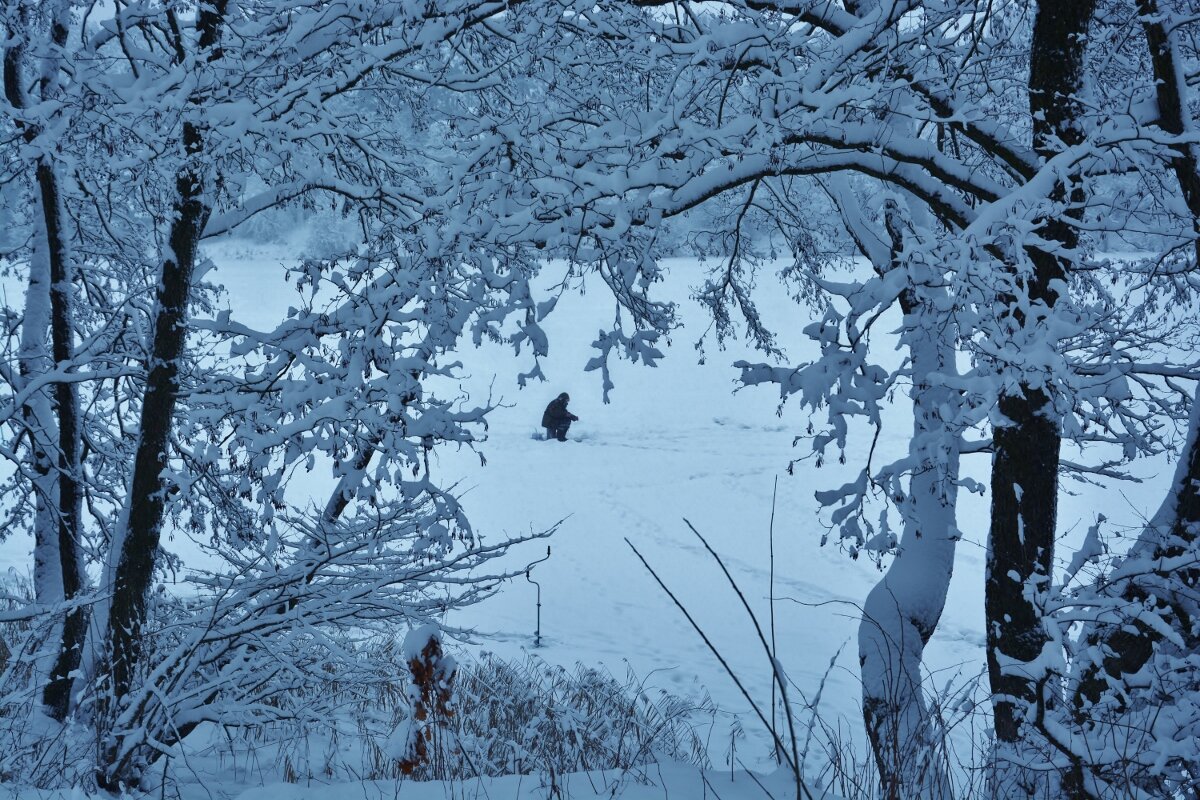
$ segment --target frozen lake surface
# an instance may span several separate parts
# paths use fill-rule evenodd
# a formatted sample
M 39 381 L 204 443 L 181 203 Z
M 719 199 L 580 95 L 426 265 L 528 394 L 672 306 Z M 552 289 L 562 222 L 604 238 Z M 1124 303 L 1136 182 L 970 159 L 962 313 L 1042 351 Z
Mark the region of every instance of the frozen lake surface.
M 766 740 L 733 682 L 629 548 L 639 550 L 704 629 L 764 708 L 770 697 L 769 666 L 746 615 L 715 562 L 683 520 L 688 519 L 720 555 L 766 627 L 769 617 L 772 493 L 778 481 L 774 515 L 775 629 L 779 658 L 803 700 L 820 696 L 820 714 L 862 745 L 856 646 L 858 608 L 881 573 L 868 557 L 853 560 L 833 542 L 820 547 L 826 524 L 813 491 L 840 486 L 866 457 L 869 437 L 853 439 L 843 467 L 833 459 L 819 470 L 811 459 L 787 465 L 808 452 L 806 442 L 792 443 L 807 427 L 808 415 L 794 403 L 780 410 L 777 391 L 759 387 L 736 392 L 734 361 L 766 359 L 736 341 L 723 350 L 708 340 L 703 364 L 694 343 L 708 326 L 706 312 L 693 300 L 682 303 L 678 330 L 658 367 L 616 363 L 610 404 L 602 403 L 599 372 L 584 372 L 597 331 L 613 321 L 614 303 L 598 280 L 584 293 L 567 293 L 544 323 L 551 349 L 541 366 L 549 380 L 520 390 L 515 376 L 531 366 L 530 357 L 492 343 L 456 355 L 465 365 L 463 382 L 438 389 L 479 403 L 489 396 L 501 402 L 477 451 L 440 449 L 431 467 L 443 484 L 458 483 L 475 530 L 491 542 L 561 524 L 551 539 L 516 547 L 505 562 L 515 570 L 552 552 L 533 572 L 542 590 L 541 647 L 534 649 L 535 587 L 522 578 L 511 581 L 486 603 L 455 613 L 446 622 L 476 631 L 466 650 L 484 649 L 515 659 L 530 651 L 552 663 L 602 665 L 620 677 L 628 667 L 653 686 L 692 697 L 708 693 L 723 709 L 741 715 L 751 741 L 738 746 L 738 759 L 750 766 L 767 766 Z M 963 535 L 946 611 L 925 656 L 938 688 L 965 685 L 983 674 L 983 559 L 987 530 L 987 500 L 963 493 L 958 512 Z M 233 314 L 252 326 L 270 328 L 296 299 L 283 277 L 284 248 L 226 241 L 207 250 L 217 268 L 208 277 L 226 286 Z M 1117 526 L 1134 524 L 1158 505 L 1167 482 L 1162 464 L 1146 463 L 1147 483 L 1112 487 L 1067 485 L 1060 514 L 1064 565 L 1071 545 L 1101 511 Z M 812 312 L 794 302 L 769 270 L 760 279 L 760 308 L 792 364 L 813 352 L 801 333 Z M 580 417 L 566 444 L 535 439 L 544 405 L 563 390 L 571 394 L 570 410 Z M 900 396 L 875 451 L 876 465 L 903 452 L 912 422 L 906 397 Z M 686 299 L 706 268 L 695 260 L 674 260 L 661 296 Z M 30 540 L 12 536 L 0 549 L 4 564 L 26 572 L 31 561 Z M 323 503 L 333 482 L 314 473 L 293 488 Z M 987 455 L 965 458 L 964 473 L 986 481 Z M 713 732 L 714 763 L 724 754 L 730 733 L 728 726 Z M 187 559 L 194 549 L 177 535 L 164 544 Z

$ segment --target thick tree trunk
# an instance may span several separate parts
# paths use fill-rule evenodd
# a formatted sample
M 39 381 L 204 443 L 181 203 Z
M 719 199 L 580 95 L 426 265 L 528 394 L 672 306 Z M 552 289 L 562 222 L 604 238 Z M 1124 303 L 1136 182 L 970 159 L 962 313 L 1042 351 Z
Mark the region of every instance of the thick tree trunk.
M 1042 625 L 1042 614 L 1037 599 L 1047 589 L 1052 567 L 1057 504 L 1057 476 L 1060 438 L 1058 421 L 1050 415 L 1046 393 L 1026 387 L 1023 395 L 1002 397 L 999 409 L 1009 423 L 994 432 L 991 519 L 986 585 L 985 609 L 987 617 L 988 663 L 994 706 L 996 735 L 999 742 L 1016 743 L 1021 737 L 1020 725 L 1027 709 L 1036 703 L 1037 674 L 1025 674 L 1006 662 L 1035 662 L 1047 640 Z
M 995 428 L 991 492 L 992 499 L 985 595 L 987 658 L 995 721 L 997 772 L 996 792 L 1002 796 L 1046 792 L 1045 778 L 1022 768 L 1023 724 L 1032 722 L 1031 710 L 1046 702 L 1037 662 L 1047 641 L 1043 626 L 1041 601 L 1050 580 L 1056 528 L 1060 427 L 1050 395 L 1040 387 L 1022 384 L 1018 392 L 1001 396 L 998 409 L 1006 421 Z M 1082 88 L 1086 37 L 1096 0 L 1069 2 L 1039 2 L 1032 35 L 1029 92 L 1035 150 L 1046 159 L 1083 139 L 1076 122 L 1081 107 L 1076 97 Z M 1052 309 L 1068 270 L 1068 254 L 1052 255 L 1040 250 L 1030 250 L 1033 272 L 1023 284 L 1031 310 L 1012 312 L 1022 326 L 1038 325 L 1037 316 Z M 1044 219 L 1040 236 L 1070 251 L 1078 245 L 1076 233 L 1063 219 Z M 1057 201 L 1082 201 L 1079 190 L 1060 186 Z
M 22 409 L 22 417 L 28 437 L 35 507 L 34 534 L 34 575 L 36 599 L 40 604 L 53 604 L 62 601 L 62 582 L 54 508 L 57 491 L 52 471 L 53 442 L 50 438 L 53 422 L 47 392 L 40 391 L 28 399 Z M 37 230 L 33 238 L 17 368 L 22 381 L 27 383 L 31 377 L 49 372 L 51 365 L 46 337 L 50 319 L 50 268 L 42 229 L 43 219 L 37 218 Z M 4 52 L 3 75 L 5 97 L 14 110 L 21 111 L 26 107 L 24 55 L 28 24 L 28 9 L 22 4 L 6 27 L 11 44 Z M 24 137 L 29 142 L 36 136 L 36 131 L 25 128 Z
M 961 439 L 955 423 L 942 415 L 958 407 L 958 393 L 947 388 L 943 375 L 956 372 L 954 327 L 933 312 L 942 278 L 929 268 L 930 275 L 913 274 L 899 301 L 904 315 L 902 340 L 911 363 L 914 428 L 909 451 L 910 478 L 906 496 L 901 501 L 904 527 L 897 554 L 884 577 L 867 596 L 859 629 L 859 653 L 863 716 L 879 775 L 881 792 L 887 800 L 952 798 L 952 788 L 939 747 L 944 732 L 937 730 L 924 697 L 922 667 L 924 650 L 941 619 L 952 574 L 957 537 L 956 502 Z M 905 246 L 899 203 L 885 202 L 884 219 L 889 245 L 885 253 L 882 240 L 869 231 L 848 188 L 837 180 L 835 198 L 851 236 L 880 275 L 898 267 Z M 932 229 L 934 224 L 920 202 L 910 198 L 909 209 L 921 228 Z M 891 127 L 907 128 L 911 121 L 892 117 L 882 120 Z M 846 1 L 850 13 L 861 13 L 864 3 Z
M 36 601 L 42 605 L 52 605 L 63 601 L 63 587 L 56 508 L 58 495 L 51 454 L 54 448 L 51 436 L 54 425 L 48 389 L 35 393 L 27 399 L 22 409 L 22 419 L 29 444 L 29 468 L 32 475 L 34 508 L 34 576 Z M 26 295 L 18 367 L 21 379 L 27 386 L 29 379 L 47 373 L 51 368 L 46 335 L 49 325 L 50 268 L 41 241 L 42 237 L 37 237 L 31 258 L 29 279 Z

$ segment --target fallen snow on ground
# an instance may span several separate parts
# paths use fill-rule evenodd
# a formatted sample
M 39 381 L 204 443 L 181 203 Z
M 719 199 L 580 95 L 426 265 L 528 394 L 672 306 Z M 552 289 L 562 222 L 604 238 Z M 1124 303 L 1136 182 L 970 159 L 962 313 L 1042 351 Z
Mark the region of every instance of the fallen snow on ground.
M 611 770 L 553 776 L 511 776 L 459 782 L 454 784 L 384 781 L 320 784 L 267 783 L 261 786 L 236 788 L 214 776 L 207 784 L 183 783 L 170 789 L 167 796 L 182 800 L 212 800 L 219 797 L 231 800 L 448 800 L 521 800 L 565 798 L 576 800 L 660 800 L 664 798 L 685 798 L 689 800 L 764 800 L 770 797 L 782 799 L 795 796 L 795 789 L 783 772 L 765 775 L 714 770 L 702 771 L 684 765 L 662 764 L 641 775 Z M 107 800 L 111 795 L 93 795 L 80 791 L 44 791 L 0 786 L 0 798 L 26 800 Z M 816 796 L 831 800 L 837 799 L 818 792 Z
M 584 372 L 597 331 L 612 321 L 615 307 L 603 284 L 565 296 L 545 323 L 551 354 L 541 362 L 549 381 L 518 389 L 516 375 L 531 363 L 496 344 L 458 354 L 469 377 L 443 389 L 479 400 L 501 399 L 479 452 L 442 450 L 432 466 L 445 483 L 458 481 L 475 527 L 490 541 L 562 524 L 551 539 L 522 546 L 509 556 L 514 568 L 552 554 L 531 573 L 541 586 L 541 658 L 554 663 L 603 665 L 620 676 L 628 667 L 652 685 L 685 695 L 710 694 L 722 708 L 741 716 L 750 738 L 735 745 L 738 766 L 769 769 L 767 738 L 749 714 L 749 704 L 630 549 L 636 546 L 714 642 L 757 703 L 769 708 L 770 669 L 745 612 L 714 561 L 684 521 L 689 520 L 722 558 L 765 628 L 770 629 L 770 524 L 775 487 L 774 633 L 780 660 L 795 688 L 798 707 L 820 699 L 818 712 L 861 748 L 864 744 L 858 710 L 856 634 L 858 609 L 880 572 L 868 558 L 852 560 L 834 544 L 818 546 L 826 528 L 812 493 L 841 485 L 866 457 L 871 440 L 861 436 L 846 454 L 847 466 L 800 461 L 789 476 L 788 461 L 806 455 L 805 444 L 792 445 L 809 421 L 799 407 L 778 408 L 779 395 L 764 387 L 735 392 L 733 361 L 766 359 L 737 342 L 722 350 L 709 340 L 702 360 L 694 344 L 709 323 L 698 303 L 684 302 L 678 331 L 658 368 L 620 363 L 609 405 L 602 402 L 599 374 Z M 983 674 L 983 561 L 987 527 L 987 499 L 964 495 L 958 521 L 964 535 L 944 617 L 925 655 L 937 688 L 967 685 Z M 209 277 L 227 286 L 233 311 L 251 325 L 271 326 L 296 299 L 282 279 L 283 250 L 230 241 L 208 249 L 218 268 Z M 446 623 L 476 630 L 464 651 L 487 650 L 516 658 L 534 649 L 536 588 L 520 577 L 486 603 L 452 615 Z M 1169 477 L 1161 464 L 1146 464 L 1148 482 L 1137 487 L 1069 486 L 1059 516 L 1066 539 L 1061 558 L 1101 510 L 1115 524 L 1133 524 L 1157 505 Z M 760 307 L 792 364 L 812 353 L 799 331 L 811 320 L 768 271 L 760 280 Z M 270 786 L 245 792 L 243 798 L 434 797 L 426 787 L 371 784 L 348 789 Z M 571 394 L 570 410 L 580 417 L 565 443 L 540 441 L 539 421 L 545 404 L 563 390 Z M 529 792 L 538 780 L 511 778 L 476 786 L 439 787 L 457 797 L 544 797 L 545 787 Z M 873 457 L 878 465 L 902 452 L 912 423 L 907 402 L 900 398 Z M 704 266 L 693 260 L 674 260 L 663 295 L 683 299 L 702 278 Z M 4 563 L 28 570 L 31 542 L 13 538 L 0 551 Z M 712 759 L 718 766 L 729 751 L 731 726 L 713 732 Z M 985 481 L 988 456 L 964 459 L 964 473 Z M 316 498 L 327 497 L 332 483 L 313 476 L 304 487 Z M 574 776 L 570 797 L 593 797 L 587 777 Z M 630 786 L 626 798 L 663 797 L 662 790 Z M 695 798 L 709 796 L 696 786 L 666 796 Z M 676 781 L 700 781 L 696 771 L 667 772 Z M 174 536 L 166 545 L 187 557 L 188 543 Z M 722 789 L 711 797 L 751 797 Z M 892 345 L 883 337 L 874 343 L 885 354 Z

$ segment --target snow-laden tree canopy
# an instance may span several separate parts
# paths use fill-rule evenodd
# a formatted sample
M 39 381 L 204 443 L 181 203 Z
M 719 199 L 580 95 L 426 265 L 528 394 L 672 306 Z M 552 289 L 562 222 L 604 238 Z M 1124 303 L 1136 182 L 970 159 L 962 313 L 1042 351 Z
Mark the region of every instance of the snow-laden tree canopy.
M 662 256 L 688 248 L 716 265 L 694 282 L 721 339 L 745 331 L 767 360 L 737 363 L 743 385 L 771 384 L 812 416 L 800 438 L 816 460 L 844 456 L 849 436 L 878 434 L 887 405 L 909 398 L 915 415 L 908 453 L 818 492 L 832 532 L 854 553 L 896 556 L 866 606 L 860 645 L 866 719 L 885 789 L 893 797 L 945 793 L 920 675 L 922 649 L 937 626 L 953 566 L 958 490 L 989 492 L 988 660 L 994 702 L 998 793 L 1053 791 L 1098 796 L 1121 784 L 1152 794 L 1192 785 L 1197 760 L 1176 745 L 1196 733 L 1186 692 L 1163 729 L 1136 716 L 1139 744 L 1097 745 L 1177 683 L 1144 679 L 1146 669 L 1194 677 L 1194 531 L 1190 500 L 1196 324 L 1193 292 L 1200 193 L 1193 129 L 1194 18 L 1187 4 L 1152 0 L 1004 3 L 968 0 L 515 1 L 114 3 L 8 0 L 5 9 L 1 258 L 25 294 L 6 314 L 4 507 L 10 524 L 34 530 L 37 601 L 11 617 L 39 621 L 29 657 L 5 673 L 15 698 L 88 725 L 102 786 L 136 781 L 149 762 L 201 720 L 246 723 L 291 711 L 271 700 L 291 681 L 317 680 L 336 639 L 480 598 L 500 576 L 472 571 L 504 548 L 480 543 L 455 495 L 429 471 L 432 448 L 478 445 L 492 399 L 457 396 L 455 349 L 487 340 L 510 342 L 531 381 L 550 343 L 539 324 L 584 273 L 600 277 L 619 308 L 591 363 L 608 394 L 613 354 L 653 364 L 675 322 L 671 297 L 657 296 Z M 1117 478 L 1132 459 L 1181 446 L 1184 466 L 1166 507 L 1126 562 L 1093 587 L 1053 579 L 1060 477 Z M 325 209 L 354 224 L 357 242 L 290 266 L 297 306 L 268 331 L 216 312 L 200 243 L 255 226 L 283 208 Z M 781 256 L 818 359 L 787 364 L 754 305 L 754 274 Z M 165 525 L 194 530 L 226 566 L 201 580 L 200 599 L 167 603 L 153 598 Z M 312 509 L 289 495 L 289 478 L 300 470 L 328 470 L 333 491 Z M 879 325 L 901 317 L 901 366 L 873 347 Z M 959 459 L 982 452 L 993 459 L 988 488 L 961 478 Z M 17 753 L 40 747 L 37 733 L 20 729 Z

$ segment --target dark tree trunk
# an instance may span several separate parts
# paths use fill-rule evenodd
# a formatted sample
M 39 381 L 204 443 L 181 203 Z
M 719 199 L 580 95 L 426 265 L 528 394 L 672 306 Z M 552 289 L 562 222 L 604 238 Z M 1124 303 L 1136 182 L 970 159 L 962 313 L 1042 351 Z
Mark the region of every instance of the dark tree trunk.
M 1148 46 L 1156 88 L 1158 111 L 1157 124 L 1164 132 L 1181 137 L 1191 120 L 1187 105 L 1187 87 L 1179 82 L 1183 74 L 1171 41 L 1171 33 L 1165 28 L 1158 0 L 1138 0 L 1137 4 Z M 1196 252 L 1197 264 L 1200 265 L 1200 172 L 1197 168 L 1198 160 L 1195 144 L 1180 144 L 1174 148 L 1176 155 L 1171 162 L 1187 206 L 1192 215 L 1193 234 L 1197 235 Z
M 188 167 L 177 178 L 176 214 L 168 238 L 170 252 L 164 257 L 157 293 L 150 369 L 146 381 L 128 505 L 128 518 L 114 577 L 107 630 L 112 713 L 119 711 L 123 698 L 129 693 L 140 656 L 146 608 L 160 537 L 168 487 L 164 480 L 169 454 L 169 438 L 179 390 L 177 377 L 187 335 L 186 316 L 198 241 L 211 209 L 204 201 L 202 181 L 193 165 Z M 193 157 L 200 152 L 202 137 L 193 123 L 185 123 L 183 133 L 186 150 Z
M 1051 397 L 1041 388 L 1023 384 L 1018 392 L 1000 397 L 999 409 L 1007 422 L 994 430 L 995 451 L 991 481 L 992 500 L 985 597 L 987 652 L 997 739 L 1003 746 L 1020 742 L 1027 710 L 1041 702 L 1038 677 L 1002 667 L 1002 661 L 1032 662 L 1039 656 L 1046 641 L 1039 604 L 1026 587 L 1036 587 L 1035 594 L 1048 588 L 1053 558 L 1056 519 L 1060 432 Z M 1029 90 L 1035 148 L 1044 160 L 1083 139 L 1083 133 L 1074 123 L 1081 109 L 1075 95 L 1081 90 L 1086 35 L 1096 0 L 1051 1 L 1038 4 L 1032 39 Z M 1034 269 L 1023 286 L 1032 306 L 1030 312 L 1012 311 L 1022 325 L 1037 325 L 1036 316 L 1052 309 L 1068 270 L 1070 253 L 1053 254 L 1031 249 L 1029 253 Z M 1063 218 L 1042 220 L 1041 236 L 1068 251 L 1077 247 L 1077 235 Z M 1068 210 L 1083 199 L 1080 189 L 1060 186 L 1054 199 L 1068 202 Z
M 80 435 L 76 394 L 73 384 L 64 381 L 54 384 L 53 406 L 57 421 L 56 498 L 54 504 L 57 532 L 57 547 L 63 599 L 69 602 L 79 597 L 85 586 L 80 541 L 81 486 L 79 480 Z M 49 265 L 51 354 L 55 370 L 65 370 L 71 361 L 73 346 L 73 272 L 64 223 L 63 197 L 53 164 L 44 156 L 37 162 L 36 179 L 46 239 L 44 245 Z M 59 721 L 65 720 L 70 708 L 71 672 L 79 666 L 86 629 L 86 611 L 78 607 L 65 614 L 59 651 L 42 696 L 48 715 Z M 23 110 L 28 106 L 22 85 L 24 69 L 24 38 L 30 35 L 28 13 L 24 5 L 18 19 L 18 42 L 5 52 L 4 79 L 6 97 L 15 109 Z M 68 31 L 60 8 L 51 16 L 50 40 L 56 53 L 66 46 Z M 25 141 L 32 142 L 42 133 L 34 124 L 20 123 Z M 57 70 L 57 64 L 45 68 L 40 88 L 43 93 L 49 92 L 50 70 Z M 42 453 L 35 461 L 52 463 L 54 459 Z
M 169 487 L 166 480 L 170 432 L 179 394 L 178 375 L 187 335 L 187 310 L 199 240 L 213 208 L 204 177 L 204 137 L 200 126 L 186 119 L 182 127 L 182 144 L 186 159 L 177 177 L 174 214 L 157 289 L 150 363 L 144 393 L 124 534 L 119 542 L 106 630 L 108 685 L 107 708 L 101 709 L 107 726 L 116 725 L 131 690 L 142 655 L 145 618 Z M 111 727 L 104 738 L 99 784 L 110 790 L 135 781 L 139 776 L 139 755 L 121 751 L 121 731 Z M 228 0 L 217 0 L 201 7 L 197 17 L 197 47 L 209 63 L 220 57 L 219 36 Z M 182 38 L 174 43 L 182 61 L 185 44 Z M 191 106 L 199 105 L 200 97 L 192 96 Z
M 54 398 L 58 421 L 58 538 L 64 598 L 68 603 L 82 594 L 85 585 L 80 540 L 80 524 L 82 500 L 79 477 L 80 434 L 76 393 L 72 383 L 60 382 L 54 386 Z M 43 161 L 38 168 L 38 178 L 49 246 L 52 354 L 57 369 L 65 369 L 72 357 L 73 320 L 72 279 L 69 257 L 64 238 L 62 204 L 57 178 L 51 166 Z M 71 673 L 79 666 L 86 630 L 86 610 L 81 606 L 70 610 L 65 617 L 60 651 L 43 694 L 43 701 L 49 715 L 60 721 L 65 720 L 70 708 Z
M 1044 392 L 1027 388 L 1024 395 L 1003 397 L 998 406 L 1010 424 L 994 431 L 995 456 L 993 460 L 991 522 L 986 583 L 985 611 L 987 617 L 988 663 L 998 741 L 1018 742 L 1024 708 L 1035 703 L 1037 681 L 1001 670 L 1000 657 L 1030 663 L 1040 655 L 1046 640 L 1041 621 L 1041 609 L 1025 595 L 1029 581 L 1048 581 L 1052 564 L 1056 514 L 1057 475 L 1060 439 L 1057 421 L 1046 414 L 1047 397 Z

